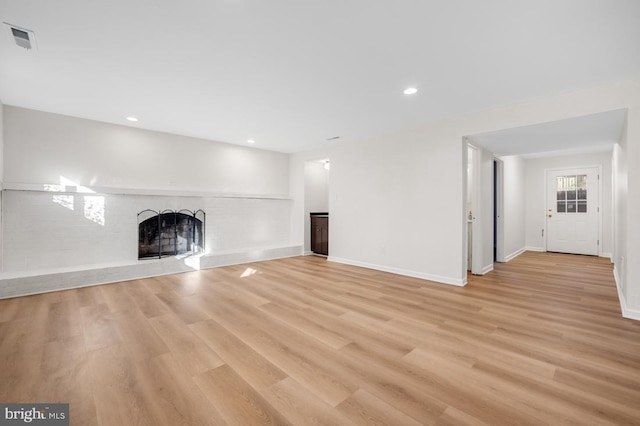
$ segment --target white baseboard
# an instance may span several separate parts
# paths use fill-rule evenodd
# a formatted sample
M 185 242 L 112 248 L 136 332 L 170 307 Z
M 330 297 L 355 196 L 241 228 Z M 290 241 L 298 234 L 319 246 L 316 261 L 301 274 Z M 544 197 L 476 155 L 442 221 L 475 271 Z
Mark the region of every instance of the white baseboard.
M 526 251 L 527 249 L 523 247 L 523 248 L 520 249 L 506 256 L 504 262 L 508 262 Z
M 640 310 L 628 308 L 629 307 L 624 306 L 622 310 L 623 312 L 623 317 L 629 319 L 640 321 Z
M 547 250 L 543 247 L 527 246 L 524 249 L 524 251 L 544 252 Z
M 640 321 L 640 310 L 628 308 L 626 304 L 626 299 L 622 291 L 621 286 L 622 285 L 618 270 L 614 264 L 614 279 L 615 281 L 622 312 L 622 316 L 629 319 L 636 320 Z
M 492 264 L 484 266 L 481 270 L 480 273 L 471 273 L 474 275 L 478 276 L 482 276 L 494 270 L 494 265 L 492 262 Z
M 516 254 L 511 257 L 506 257 L 505 262 L 512 259 L 514 257 L 515 257 L 525 251 L 544 252 L 547 250 L 543 247 L 539 247 L 527 246 L 525 248 L 517 252 L 516 253 Z M 609 258 L 609 259 L 613 258 L 611 253 L 604 253 L 604 252 L 599 255 L 599 257 Z
M 494 266 L 493 263 L 491 264 L 486 266 L 482 269 L 481 274 L 482 275 L 484 275 L 494 270 Z
M 429 274 L 398 268 L 381 265 L 372 264 L 364 262 L 330 256 L 329 256 L 327 261 L 376 270 L 416 278 L 432 281 L 444 284 L 459 286 L 464 286 L 468 283 L 466 277 L 461 279 Z
M 289 246 L 283 247 L 250 249 L 191 256 L 182 258 L 174 257 L 95 265 L 86 265 L 73 268 L 63 268 L 47 270 L 6 273 L 0 274 L 0 299 L 29 295 L 90 286 L 159 276 L 232 265 L 297 256 L 302 254 L 302 246 Z

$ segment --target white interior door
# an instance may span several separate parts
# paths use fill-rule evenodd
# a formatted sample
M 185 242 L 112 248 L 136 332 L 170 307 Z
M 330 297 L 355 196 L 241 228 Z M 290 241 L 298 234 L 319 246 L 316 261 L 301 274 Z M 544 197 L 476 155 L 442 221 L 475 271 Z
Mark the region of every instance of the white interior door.
M 579 254 L 598 255 L 599 236 L 599 167 L 594 167 L 584 168 L 547 171 L 547 251 Z

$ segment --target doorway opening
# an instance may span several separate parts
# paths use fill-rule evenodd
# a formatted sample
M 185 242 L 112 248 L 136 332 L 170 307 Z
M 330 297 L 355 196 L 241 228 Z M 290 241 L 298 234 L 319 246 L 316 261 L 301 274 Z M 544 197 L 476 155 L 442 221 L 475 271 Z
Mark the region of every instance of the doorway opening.
M 504 247 L 504 223 L 503 219 L 504 209 L 504 162 L 498 158 L 494 158 L 493 163 L 493 248 L 493 262 L 505 262 Z
M 467 256 L 466 269 L 475 275 L 483 275 L 493 270 L 494 262 L 500 262 L 504 260 L 503 249 L 503 188 L 504 182 L 502 161 L 494 157 L 493 153 L 467 142 L 466 147 L 466 203 L 465 208 L 466 218 Z
M 326 220 L 326 226 L 322 228 L 322 250 L 320 250 L 322 254 L 328 255 L 329 245 L 328 224 L 330 215 L 329 202 L 329 180 L 331 164 L 329 158 L 323 158 L 319 159 L 306 161 L 304 165 L 304 248 L 305 254 L 311 254 L 319 252 L 317 248 L 312 247 L 312 242 L 316 243 L 318 239 L 311 228 L 318 227 L 318 221 Z

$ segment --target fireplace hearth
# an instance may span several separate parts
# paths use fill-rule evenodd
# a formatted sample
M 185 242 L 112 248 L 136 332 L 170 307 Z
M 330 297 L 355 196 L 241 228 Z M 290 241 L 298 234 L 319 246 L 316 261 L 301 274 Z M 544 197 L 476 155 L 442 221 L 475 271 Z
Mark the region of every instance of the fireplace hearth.
M 138 259 L 161 258 L 167 256 L 192 255 L 204 251 L 204 234 L 206 215 L 203 210 L 192 211 L 188 210 L 175 211 L 171 210 L 158 211 L 147 209 L 138 213 Z

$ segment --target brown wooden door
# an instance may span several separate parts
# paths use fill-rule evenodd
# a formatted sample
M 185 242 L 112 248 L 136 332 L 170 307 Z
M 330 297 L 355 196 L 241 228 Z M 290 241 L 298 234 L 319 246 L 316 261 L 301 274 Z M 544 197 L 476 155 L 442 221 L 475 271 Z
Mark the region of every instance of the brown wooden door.
M 328 217 L 319 217 L 311 216 L 311 251 L 318 254 L 328 255 Z

